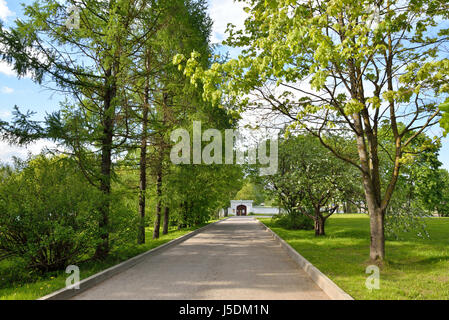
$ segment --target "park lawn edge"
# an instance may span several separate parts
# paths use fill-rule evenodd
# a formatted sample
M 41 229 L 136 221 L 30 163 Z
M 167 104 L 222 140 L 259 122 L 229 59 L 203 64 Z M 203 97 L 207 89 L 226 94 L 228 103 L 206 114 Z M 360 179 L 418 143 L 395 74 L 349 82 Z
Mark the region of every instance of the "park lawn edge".
M 401 240 L 386 240 L 387 258 L 380 267 L 380 290 L 369 290 L 365 285 L 369 275 L 366 271 L 371 264 L 369 260 L 369 219 L 364 215 L 338 215 L 329 219 L 326 229 L 326 236 L 317 238 L 313 235 L 313 231 L 295 230 L 288 230 L 275 225 L 272 219 L 262 218 L 258 219 L 309 261 L 347 293 L 357 300 L 449 300 L 449 237 L 449 218 L 427 218 L 426 222 L 431 239 L 421 239 L 411 234 L 403 234 Z

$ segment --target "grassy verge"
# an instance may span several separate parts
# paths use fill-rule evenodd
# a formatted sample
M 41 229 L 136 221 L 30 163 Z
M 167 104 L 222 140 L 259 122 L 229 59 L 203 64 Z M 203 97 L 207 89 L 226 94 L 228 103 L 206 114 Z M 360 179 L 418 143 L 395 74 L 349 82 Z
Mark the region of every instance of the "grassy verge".
M 350 295 L 356 299 L 449 299 L 449 218 L 432 218 L 426 219 L 427 229 L 430 234 L 431 239 L 421 239 L 410 234 L 401 234 L 401 240 L 386 241 L 386 262 L 381 266 L 380 281 L 380 289 L 371 291 L 365 287 L 365 282 L 368 275 L 364 272 L 369 264 L 369 219 L 363 215 L 336 215 L 330 218 L 326 226 L 326 236 L 317 239 L 311 231 L 295 231 L 287 230 L 277 227 L 271 219 L 259 219 L 269 227 Z
M 68 275 L 63 271 L 48 273 L 41 275 L 30 272 L 23 268 L 20 259 L 16 258 L 11 258 L 0 261 L 0 300 L 31 300 L 36 299 L 65 287 L 65 282 Z M 170 229 L 168 235 L 163 235 L 157 240 L 152 240 L 152 230 L 148 229 L 146 233 L 147 243 L 142 245 L 133 245 L 117 247 L 113 250 L 105 261 L 90 261 L 79 264 L 81 280 L 142 253 L 152 249 L 177 238 L 206 225 L 206 223 L 195 227 L 178 230 L 175 228 Z M 218 220 L 213 220 L 208 223 L 214 222 Z

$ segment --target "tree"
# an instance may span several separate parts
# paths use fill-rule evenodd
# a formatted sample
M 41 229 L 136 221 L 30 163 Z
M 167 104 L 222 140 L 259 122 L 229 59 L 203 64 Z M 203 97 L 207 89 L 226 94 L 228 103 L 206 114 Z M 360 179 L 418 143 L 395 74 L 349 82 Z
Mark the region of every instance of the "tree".
M 320 236 L 325 235 L 325 222 L 338 208 L 343 200 L 343 196 L 357 177 L 351 167 L 340 160 L 333 157 L 329 151 L 321 145 L 318 139 L 311 135 L 300 135 L 289 137 L 281 142 L 279 153 L 279 173 L 265 178 L 268 188 L 277 195 L 289 214 L 294 215 L 302 214 L 314 221 L 315 235 Z
M 402 160 L 402 168 L 397 181 L 393 197 L 386 212 L 386 232 L 387 236 L 398 238 L 402 232 L 415 232 L 422 237 L 427 234 L 424 218 L 434 214 L 441 205 L 443 196 L 442 191 L 443 186 L 439 181 L 439 170 L 441 163 L 438 159 L 441 143 L 434 141 L 424 133 L 418 135 L 404 152 Z M 378 138 L 380 149 L 379 153 L 380 163 L 380 174 L 382 181 L 382 190 L 388 186 L 390 174 L 394 167 L 393 156 L 395 149 L 395 142 L 394 135 L 391 129 L 388 125 L 384 125 L 379 128 L 378 134 Z M 405 125 L 398 122 L 398 126 L 402 131 Z M 408 138 L 416 133 L 412 131 L 407 134 Z
M 39 137 L 52 138 L 62 143 L 79 161 L 80 166 L 91 184 L 97 187 L 103 194 L 103 201 L 98 208 L 101 213 L 99 224 L 102 240 L 97 247 L 96 256 L 103 259 L 109 252 L 110 205 L 111 185 L 113 177 L 113 156 L 121 153 L 129 127 L 129 111 L 125 98 L 126 86 L 129 82 L 129 68 L 132 63 L 134 50 L 141 40 L 134 32 L 138 24 L 138 18 L 145 18 L 148 10 L 144 10 L 150 1 L 143 2 L 118 0 L 100 1 L 87 0 L 80 3 L 76 1 L 69 1 L 62 4 L 54 0 L 39 0 L 25 8 L 26 21 L 17 20 L 15 28 L 9 30 L 1 29 L 0 40 L 5 47 L 1 57 L 12 64 L 20 77 L 30 71 L 38 84 L 47 81 L 53 90 L 65 92 L 73 99 L 63 102 L 63 111 L 47 117 L 47 127 Z M 68 6 L 79 5 L 80 13 L 80 27 L 71 30 L 66 27 Z
M 253 182 L 254 181 L 247 180 L 240 191 L 236 194 L 236 200 L 254 200 L 254 205 L 258 205 L 264 202 L 265 198 L 263 187 L 259 186 L 258 184 Z
M 67 265 L 79 262 L 94 248 L 98 238 L 98 229 L 95 222 L 98 218 L 98 204 L 101 200 L 101 193 L 91 186 L 86 186 L 80 170 L 73 160 L 65 157 L 50 157 L 41 155 L 24 162 L 16 162 L 14 169 L 2 170 L 3 174 L 0 178 L 0 252 L 4 252 L 21 257 L 29 268 L 44 271 L 51 271 L 65 269 Z
M 184 164 L 174 165 L 170 173 L 167 177 L 165 201 L 171 204 L 171 212 L 176 219 L 179 228 L 196 225 L 205 222 L 210 218 L 212 213 L 216 212 L 220 209 L 228 206 L 230 201 L 242 187 L 243 183 L 243 168 L 238 165 L 225 165 L 213 164 Z M 224 135 L 224 130 L 236 125 L 223 109 L 213 108 L 210 105 L 205 107 L 204 112 L 195 114 L 196 120 L 201 120 L 203 116 L 207 117 L 208 121 L 203 122 L 203 130 L 207 130 L 207 128 L 215 128 L 222 131 L 222 135 Z M 190 128 L 190 137 L 193 137 L 192 128 Z M 193 140 L 191 138 L 190 142 L 192 151 Z
M 449 173 L 447 169 L 440 169 L 439 171 L 439 175 L 438 180 L 440 186 L 441 184 L 441 194 L 442 196 L 436 209 L 439 215 L 445 217 L 449 217 Z
M 156 192 L 157 200 L 154 224 L 153 238 L 159 238 L 163 206 L 163 186 L 165 178 L 170 172 L 171 168 L 168 157 L 172 144 L 169 138 L 170 130 L 180 126 L 189 126 L 188 120 L 196 114 L 202 112 L 201 108 L 207 107 L 201 99 L 199 90 L 192 85 L 172 63 L 173 56 L 178 53 L 188 54 L 194 50 L 201 52 L 204 57 L 201 62 L 204 67 L 208 66 L 211 49 L 209 41 L 212 24 L 207 14 L 207 8 L 204 0 L 186 1 L 170 1 L 165 25 L 158 33 L 157 38 L 149 46 L 155 54 L 152 64 L 156 64 L 156 72 L 150 88 L 153 106 L 152 111 L 152 134 L 150 140 L 152 147 L 152 168 L 156 183 Z M 169 214 L 169 206 L 164 207 L 163 233 L 168 230 Z
M 185 74 L 204 84 L 204 97 L 218 104 L 226 100 L 238 110 L 249 108 L 268 108 L 290 119 L 292 126 L 314 135 L 337 157 L 351 164 L 360 171 L 370 218 L 370 257 L 374 262 L 385 258 L 385 238 L 384 233 L 385 213 L 392 199 L 402 166 L 404 153 L 417 136 L 438 123 L 441 113 L 439 107 L 448 93 L 449 63 L 442 50 L 449 39 L 449 31 L 435 21 L 448 19 L 446 0 L 418 0 L 409 2 L 398 0 L 365 1 L 266 1 L 246 0 L 249 16 L 245 23 L 245 30 L 236 30 L 231 26 L 227 45 L 244 48 L 240 56 L 223 64 L 216 64 L 207 70 L 201 69 L 193 57 L 186 61 Z M 378 131 L 381 124 L 389 124 L 394 136 L 393 170 L 389 174 L 388 185 L 382 190 L 379 152 Z M 358 157 L 354 159 L 338 146 L 325 138 L 331 133 L 353 138 Z M 178 56 L 174 63 L 181 63 L 186 58 Z M 398 125 L 399 121 L 404 123 L 403 130 Z

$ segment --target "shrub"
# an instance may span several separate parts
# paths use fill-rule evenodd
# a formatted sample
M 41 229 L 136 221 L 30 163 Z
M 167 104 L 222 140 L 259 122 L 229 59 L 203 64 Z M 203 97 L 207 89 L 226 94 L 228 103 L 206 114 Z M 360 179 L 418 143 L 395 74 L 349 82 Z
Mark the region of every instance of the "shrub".
M 273 217 L 276 225 L 285 229 L 292 230 L 314 230 L 314 224 L 313 220 L 306 216 L 302 214 L 296 213 L 289 213 Z
M 0 183 L 0 250 L 23 258 L 28 267 L 42 271 L 52 271 L 64 268 L 79 261 L 96 245 L 98 237 L 98 217 L 96 209 L 101 196 L 96 189 L 88 185 L 75 164 L 67 158 L 58 157 L 48 158 L 42 155 L 26 162 L 16 163 L 16 168 L 10 174 L 2 175 Z

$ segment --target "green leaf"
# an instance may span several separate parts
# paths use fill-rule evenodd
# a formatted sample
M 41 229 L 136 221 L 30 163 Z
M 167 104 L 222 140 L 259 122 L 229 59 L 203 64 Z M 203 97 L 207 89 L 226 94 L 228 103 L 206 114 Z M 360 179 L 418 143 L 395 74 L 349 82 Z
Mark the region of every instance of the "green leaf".
M 449 112 L 449 102 L 444 102 L 446 103 L 441 104 L 439 107 L 440 110 L 444 112 Z

